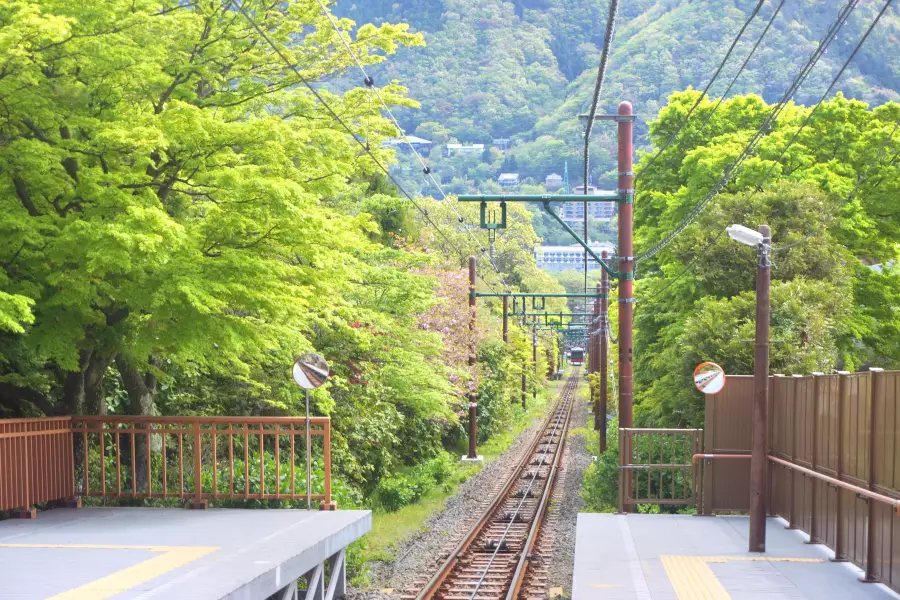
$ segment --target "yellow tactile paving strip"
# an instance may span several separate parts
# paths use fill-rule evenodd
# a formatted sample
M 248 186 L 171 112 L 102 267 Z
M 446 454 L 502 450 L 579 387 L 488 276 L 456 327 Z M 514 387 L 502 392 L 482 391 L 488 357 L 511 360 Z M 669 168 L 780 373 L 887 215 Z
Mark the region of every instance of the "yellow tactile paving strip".
M 710 563 L 722 563 L 734 561 L 785 562 L 822 563 L 823 559 L 807 558 L 745 557 L 741 556 L 695 556 L 661 555 L 660 559 L 679 600 L 732 600 L 730 596 L 709 566 Z
M 0 548 L 21 548 L 127 550 L 141 550 L 159 553 L 159 555 L 96 580 L 53 596 L 47 600 L 103 600 L 130 589 L 218 550 L 220 547 L 200 546 L 150 546 L 128 545 L 52 544 L 0 544 Z

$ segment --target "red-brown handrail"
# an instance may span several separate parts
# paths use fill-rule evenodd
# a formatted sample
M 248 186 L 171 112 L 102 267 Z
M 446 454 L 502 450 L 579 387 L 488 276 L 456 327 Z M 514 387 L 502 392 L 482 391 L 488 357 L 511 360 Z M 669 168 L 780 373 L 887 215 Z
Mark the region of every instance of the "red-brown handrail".
M 900 500 L 848 483 L 772 455 L 768 455 L 768 460 L 816 479 L 829 483 L 834 486 L 854 492 L 859 496 L 881 502 L 893 507 L 896 515 L 900 517 Z M 751 459 L 751 454 L 709 454 L 697 453 L 692 458 L 692 463 L 696 464 L 697 460 L 712 459 Z

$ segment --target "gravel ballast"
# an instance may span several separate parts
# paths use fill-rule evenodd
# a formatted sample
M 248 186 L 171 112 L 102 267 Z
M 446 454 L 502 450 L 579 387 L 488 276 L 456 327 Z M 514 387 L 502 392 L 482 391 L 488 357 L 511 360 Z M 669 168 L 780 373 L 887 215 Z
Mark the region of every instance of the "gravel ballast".
M 444 509 L 428 518 L 417 532 L 401 544 L 392 561 L 373 561 L 369 563 L 371 590 L 348 590 L 347 598 L 351 600 L 385 600 L 398 598 L 401 592 L 410 592 L 431 575 L 488 506 L 524 455 L 543 421 L 537 420 L 516 438 L 504 454 L 488 464 L 477 474 L 461 485 L 457 493 L 446 501 Z M 575 521 L 581 504 L 580 493 L 583 472 L 591 459 L 580 436 L 568 437 L 563 457 L 565 467 L 561 472 L 557 484 L 562 486 L 562 496 L 551 508 L 554 513 L 554 547 L 556 548 L 550 570 L 551 587 L 571 588 L 571 584 L 575 537 Z M 584 401 L 578 400 L 573 408 L 569 429 L 585 426 L 589 410 Z M 387 594 L 379 590 L 391 590 Z

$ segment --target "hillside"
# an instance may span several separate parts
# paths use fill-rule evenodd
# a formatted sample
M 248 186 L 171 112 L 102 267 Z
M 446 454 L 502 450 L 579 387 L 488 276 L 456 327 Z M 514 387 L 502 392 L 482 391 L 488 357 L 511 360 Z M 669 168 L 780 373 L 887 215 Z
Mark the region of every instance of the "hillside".
M 361 0 L 340 0 L 334 11 L 359 23 L 406 22 L 424 35 L 426 47 L 403 48 L 376 72 L 379 81 L 398 79 L 422 107 L 401 112 L 404 129 L 440 143 L 452 138 L 462 142 L 490 142 L 492 138 L 513 137 L 517 172 L 537 183 L 550 172 L 560 172 L 568 159 L 573 184 L 579 182 L 581 127 L 576 115 L 587 110 L 606 21 L 607 3 L 585 0 Z M 602 103 L 608 112 L 622 99 L 631 99 L 639 116 L 637 132 L 641 144 L 646 138 L 647 127 L 672 92 L 690 87 L 702 89 L 724 56 L 729 44 L 757 3 L 753 0 L 702 2 L 687 0 L 639 0 L 622 5 Z M 731 95 L 754 92 L 768 102 L 776 101 L 833 20 L 843 0 L 798 0 L 786 2 L 762 45 L 732 89 Z M 888 13 L 834 90 L 875 105 L 897 99 L 900 88 L 900 61 L 879 51 L 900 37 L 900 16 Z M 881 5 L 862 2 L 794 100 L 805 105 L 817 101 Z M 436 148 L 432 157 L 446 183 L 458 178 L 455 188 L 486 187 L 504 165 L 500 156 L 479 156 L 468 162 L 443 160 Z M 723 92 L 779 3 L 768 0 L 736 48 L 711 94 Z M 604 154 L 610 143 L 598 127 L 593 176 L 600 178 L 610 165 Z

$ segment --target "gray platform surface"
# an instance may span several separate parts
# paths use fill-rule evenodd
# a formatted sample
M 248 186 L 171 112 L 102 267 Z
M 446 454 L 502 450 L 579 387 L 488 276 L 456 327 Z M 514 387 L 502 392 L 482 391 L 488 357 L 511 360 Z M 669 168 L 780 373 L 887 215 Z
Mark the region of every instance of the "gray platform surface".
M 174 508 L 84 508 L 80 509 L 55 509 L 41 513 L 37 520 L 8 520 L 0 522 L 0 600 L 26 600 L 51 598 L 55 600 L 220 599 L 258 600 L 277 591 L 371 530 L 370 511 L 342 511 L 328 512 L 282 509 L 259 510 L 241 509 L 190 510 Z
M 748 553 L 748 517 L 696 517 L 688 515 L 623 515 L 582 513 L 578 514 L 572 600 L 625 599 L 656 600 L 799 600 L 896 600 L 900 597 L 881 585 L 859 583 L 857 579 L 861 574 L 855 567 L 827 561 L 833 554 L 822 546 L 803 544 L 807 537 L 799 532 L 786 530 L 781 519 L 767 519 L 767 551 L 764 555 Z

